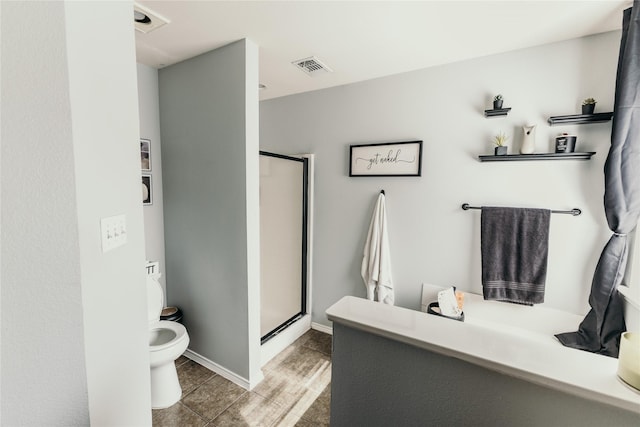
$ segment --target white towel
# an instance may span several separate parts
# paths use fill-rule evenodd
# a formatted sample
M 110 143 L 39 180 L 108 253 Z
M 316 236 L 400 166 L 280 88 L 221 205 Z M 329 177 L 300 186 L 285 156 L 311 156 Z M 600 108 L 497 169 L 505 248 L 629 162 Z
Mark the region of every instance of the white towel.
M 394 305 L 394 294 L 391 267 L 390 253 L 386 219 L 385 198 L 384 194 L 380 193 L 373 214 L 364 248 L 364 253 L 361 270 L 361 274 L 367 289 L 367 298 L 370 300 L 376 300 L 390 305 Z

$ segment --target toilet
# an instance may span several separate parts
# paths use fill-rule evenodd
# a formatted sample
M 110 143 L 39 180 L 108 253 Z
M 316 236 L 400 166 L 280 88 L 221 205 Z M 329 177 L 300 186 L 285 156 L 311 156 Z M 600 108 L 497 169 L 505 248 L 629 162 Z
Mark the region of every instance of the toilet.
M 182 324 L 172 321 L 159 320 L 164 306 L 164 296 L 162 288 L 158 280 L 160 276 L 158 262 L 147 263 L 147 276 L 146 280 L 148 303 L 149 340 L 151 384 L 151 401 L 153 409 L 160 409 L 169 407 L 178 402 L 183 394 L 179 382 L 175 365 L 175 360 L 187 349 L 189 342 L 189 337 L 185 328 Z

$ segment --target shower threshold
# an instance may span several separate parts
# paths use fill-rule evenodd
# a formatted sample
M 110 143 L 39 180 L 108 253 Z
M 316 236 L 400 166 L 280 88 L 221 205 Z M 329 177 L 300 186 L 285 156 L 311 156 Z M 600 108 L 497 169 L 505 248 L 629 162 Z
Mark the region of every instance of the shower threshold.
M 303 317 L 303 313 L 298 313 L 265 335 L 261 339 L 261 345 L 265 343 L 271 339 L 279 334 L 291 325 Z

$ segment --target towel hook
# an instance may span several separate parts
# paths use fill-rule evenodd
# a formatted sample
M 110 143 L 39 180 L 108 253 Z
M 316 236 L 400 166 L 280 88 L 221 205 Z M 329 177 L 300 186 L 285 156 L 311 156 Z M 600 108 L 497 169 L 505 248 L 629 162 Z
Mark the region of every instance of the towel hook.
M 385 192 L 385 191 L 383 188 L 380 192 L 380 194 L 385 195 L 386 195 Z

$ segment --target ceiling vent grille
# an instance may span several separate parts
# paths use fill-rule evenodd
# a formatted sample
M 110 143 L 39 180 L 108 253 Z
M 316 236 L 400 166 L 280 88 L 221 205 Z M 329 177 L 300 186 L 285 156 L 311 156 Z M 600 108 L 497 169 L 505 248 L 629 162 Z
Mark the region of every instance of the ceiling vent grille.
M 315 76 L 319 74 L 323 74 L 333 72 L 333 70 L 323 63 L 317 58 L 312 56 L 312 57 L 302 59 L 291 62 L 293 64 L 308 75 L 311 76 Z
M 148 33 L 161 27 L 170 22 L 167 18 L 165 18 L 158 14 L 144 7 L 137 3 L 134 3 L 134 22 L 136 30 L 144 33 Z

